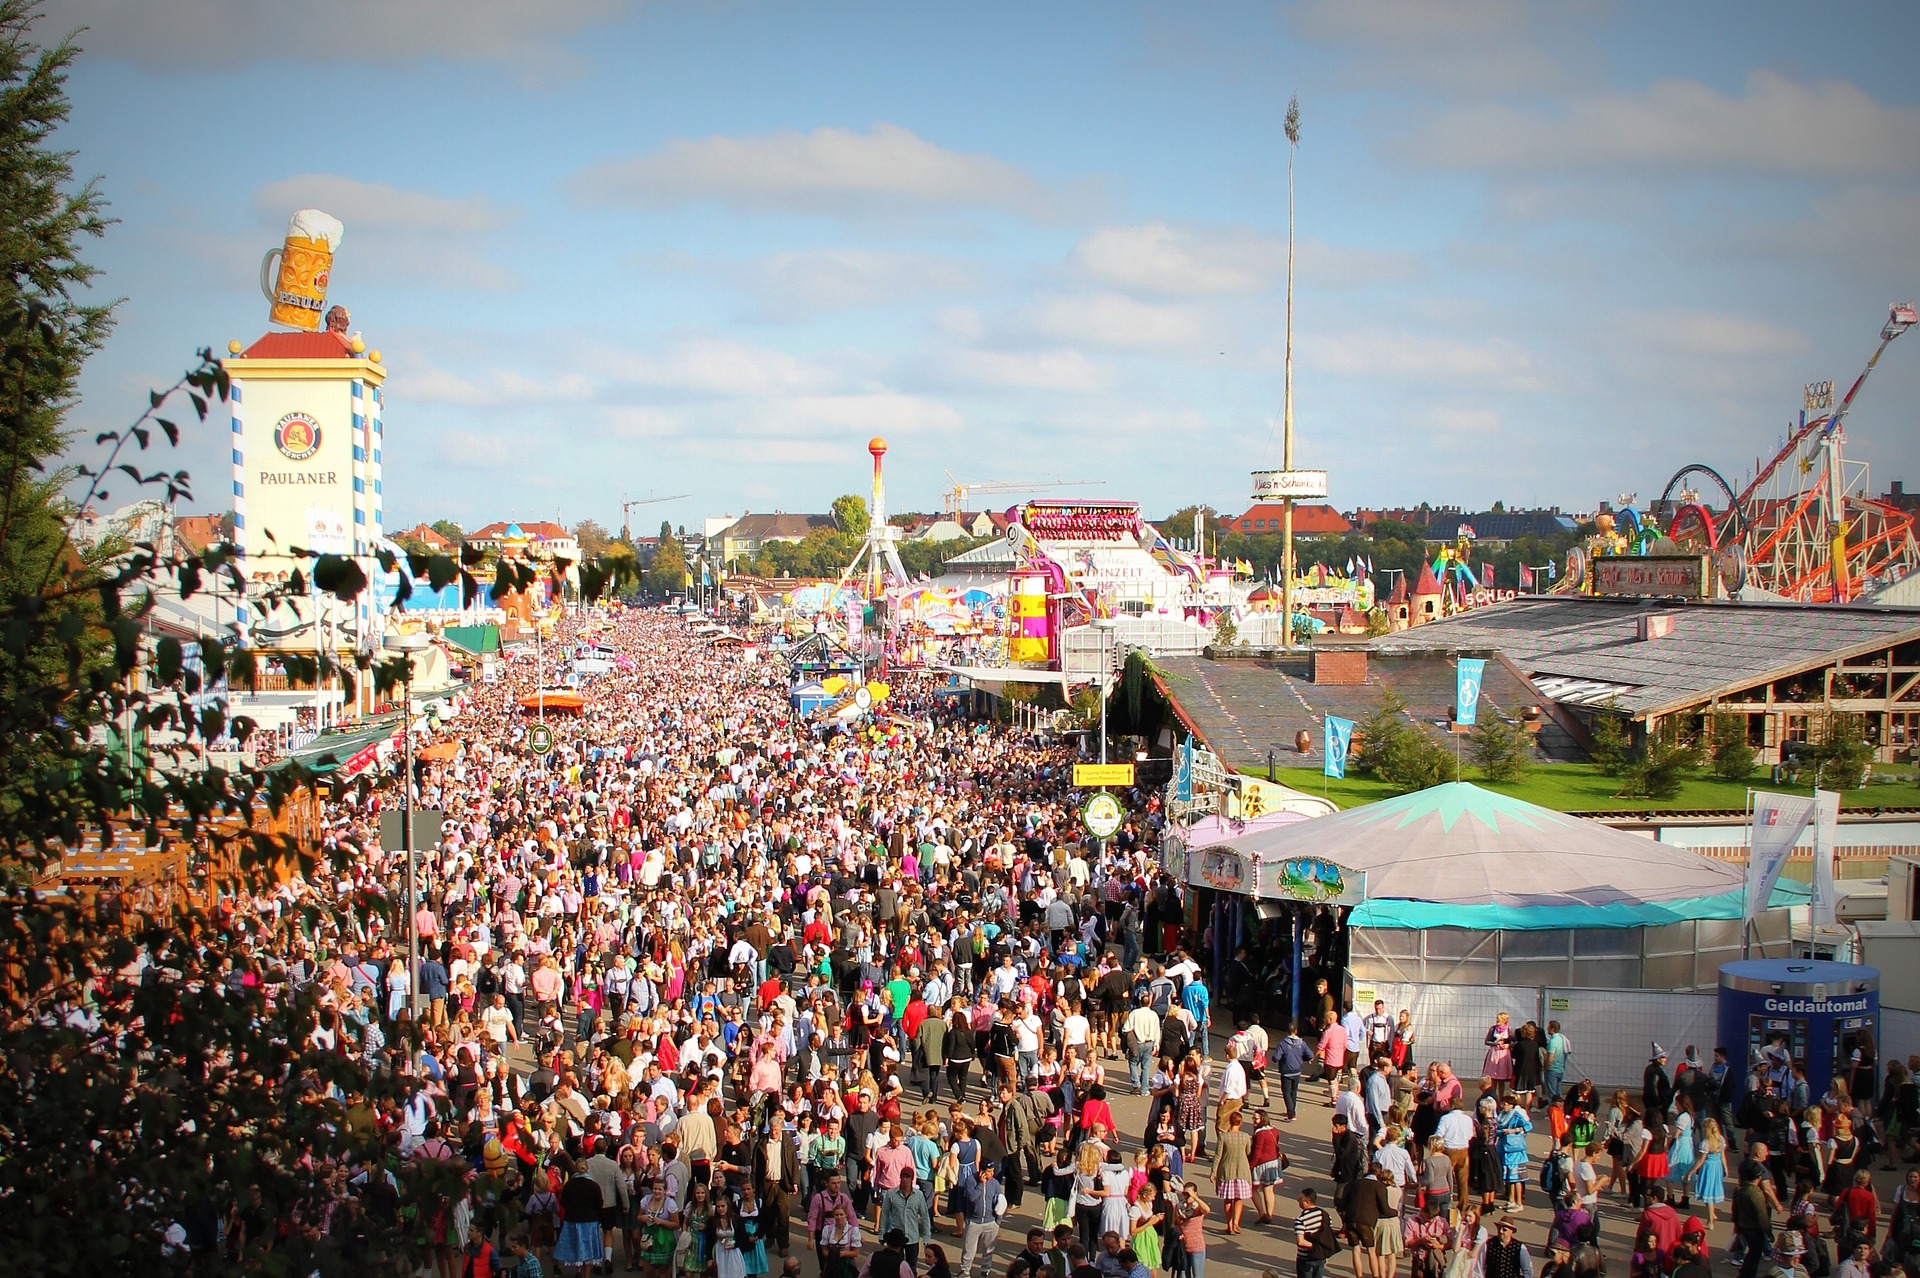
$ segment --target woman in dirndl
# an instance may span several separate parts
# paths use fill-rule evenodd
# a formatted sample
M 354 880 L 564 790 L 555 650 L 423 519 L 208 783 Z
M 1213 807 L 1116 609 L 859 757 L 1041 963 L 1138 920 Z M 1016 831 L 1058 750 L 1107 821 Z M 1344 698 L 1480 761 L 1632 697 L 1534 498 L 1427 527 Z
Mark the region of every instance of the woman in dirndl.
M 1482 1075 L 1493 1083 L 1496 1094 L 1504 1094 L 1510 1091 L 1513 1077 L 1513 1064 L 1511 1050 L 1513 1035 L 1509 1014 L 1503 1011 L 1498 1014 L 1495 1022 L 1489 1029 L 1485 1037 L 1486 1050 Z
M 583 1270 L 603 1264 L 603 1242 L 600 1218 L 602 1200 L 599 1186 L 580 1163 L 561 1191 L 560 1204 L 564 1219 L 554 1252 L 556 1267 L 576 1267 Z
M 643 1238 L 641 1273 L 647 1278 L 672 1278 L 672 1267 L 678 1231 L 681 1223 L 680 1215 L 670 1195 L 669 1187 L 664 1177 L 655 1177 L 639 1209 L 638 1222 Z

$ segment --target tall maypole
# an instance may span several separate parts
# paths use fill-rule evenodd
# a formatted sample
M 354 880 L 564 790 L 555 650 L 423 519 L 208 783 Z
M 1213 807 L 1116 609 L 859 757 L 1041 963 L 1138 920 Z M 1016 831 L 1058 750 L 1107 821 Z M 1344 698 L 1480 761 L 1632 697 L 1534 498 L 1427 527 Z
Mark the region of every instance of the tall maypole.
M 1297 471 L 1293 469 L 1293 366 L 1292 349 L 1295 260 L 1294 241 L 1294 158 L 1299 138 L 1300 115 L 1297 97 L 1290 102 L 1285 119 L 1285 133 L 1289 144 L 1288 161 L 1288 247 L 1286 300 L 1282 469 L 1252 472 L 1253 499 L 1257 502 L 1281 502 L 1283 507 L 1282 590 L 1283 629 L 1282 645 L 1285 650 L 1293 648 L 1293 630 L 1295 561 L 1293 537 L 1294 502 L 1299 499 L 1324 499 L 1327 495 L 1327 477 L 1325 471 Z
M 1300 117 L 1297 95 L 1290 102 L 1284 124 L 1285 133 L 1288 140 L 1288 244 L 1284 364 L 1283 441 L 1283 472 L 1293 472 L 1293 365 L 1292 350 L 1295 259 L 1294 160 L 1299 138 Z M 1283 615 L 1283 649 L 1290 650 L 1293 645 L 1293 591 L 1295 568 L 1293 533 L 1293 496 L 1284 498 L 1283 515 L 1282 607 Z

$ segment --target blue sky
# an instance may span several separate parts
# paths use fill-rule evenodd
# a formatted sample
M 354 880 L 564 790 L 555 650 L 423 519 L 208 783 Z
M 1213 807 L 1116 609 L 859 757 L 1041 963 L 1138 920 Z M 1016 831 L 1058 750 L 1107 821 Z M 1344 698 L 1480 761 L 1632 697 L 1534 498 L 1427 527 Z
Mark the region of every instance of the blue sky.
M 266 325 L 257 264 L 296 207 L 320 206 L 347 224 L 331 290 L 388 364 L 385 493 L 390 527 L 438 516 L 618 520 L 621 496 L 694 495 L 635 515 L 636 525 L 746 509 L 814 509 L 863 484 L 868 436 L 888 437 L 890 506 L 934 509 L 945 478 L 1104 480 L 1068 493 L 1140 500 L 1156 515 L 1193 500 L 1244 508 L 1249 469 L 1277 464 L 1284 316 L 1286 100 L 1299 94 L 1296 465 L 1328 468 L 1336 505 L 1503 500 L 1585 509 L 1625 491 L 1651 498 L 1683 462 L 1708 461 L 1735 481 L 1776 444 L 1811 379 L 1851 380 L 1871 351 L 1888 302 L 1920 295 L 1920 11 L 1909 5 L 1514 3 L 784 5 L 563 0 L 340 0 L 53 0 L 44 31 L 88 25 L 64 136 L 121 221 L 93 255 L 121 306 L 118 332 L 89 368 L 73 420 L 84 436 L 129 417 L 202 346 L 256 338 Z M 1874 486 L 1920 478 L 1920 333 L 1893 345 L 1850 420 L 1849 454 L 1872 462 Z M 183 451 L 208 508 L 225 508 L 224 422 L 190 434 Z

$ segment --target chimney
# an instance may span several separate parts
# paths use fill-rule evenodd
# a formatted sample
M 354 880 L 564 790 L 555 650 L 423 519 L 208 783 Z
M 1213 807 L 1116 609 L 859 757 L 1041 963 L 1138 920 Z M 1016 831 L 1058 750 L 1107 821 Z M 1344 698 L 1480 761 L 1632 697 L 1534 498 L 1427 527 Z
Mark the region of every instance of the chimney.
M 1639 641 L 1654 641 L 1671 635 L 1674 631 L 1676 623 L 1676 615 L 1672 613 L 1647 614 L 1638 618 L 1637 637 Z

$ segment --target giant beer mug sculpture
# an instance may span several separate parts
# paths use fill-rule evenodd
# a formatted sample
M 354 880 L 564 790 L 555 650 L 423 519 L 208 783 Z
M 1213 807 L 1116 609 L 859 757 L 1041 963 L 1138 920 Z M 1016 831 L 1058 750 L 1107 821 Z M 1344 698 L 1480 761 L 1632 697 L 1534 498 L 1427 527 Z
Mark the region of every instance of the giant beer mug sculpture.
M 304 209 L 292 216 L 283 247 L 271 250 L 263 257 L 260 286 L 270 303 L 270 322 L 311 332 L 320 330 L 333 256 L 341 240 L 344 226 L 336 219 L 320 210 Z M 273 268 L 278 257 L 278 270 Z

